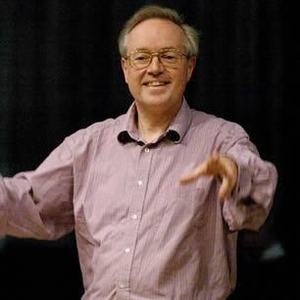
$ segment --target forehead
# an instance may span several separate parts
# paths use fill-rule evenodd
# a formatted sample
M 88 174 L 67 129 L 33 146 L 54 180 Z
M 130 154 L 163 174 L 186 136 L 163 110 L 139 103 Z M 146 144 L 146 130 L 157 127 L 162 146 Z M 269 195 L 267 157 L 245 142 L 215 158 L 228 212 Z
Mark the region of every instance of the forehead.
M 141 49 L 158 50 L 162 48 L 177 48 L 183 50 L 184 36 L 183 30 L 179 26 L 172 22 L 168 20 L 158 19 L 150 19 L 142 22 L 135 26 L 132 31 L 128 34 L 127 39 L 127 48 L 129 52 L 137 49 Z

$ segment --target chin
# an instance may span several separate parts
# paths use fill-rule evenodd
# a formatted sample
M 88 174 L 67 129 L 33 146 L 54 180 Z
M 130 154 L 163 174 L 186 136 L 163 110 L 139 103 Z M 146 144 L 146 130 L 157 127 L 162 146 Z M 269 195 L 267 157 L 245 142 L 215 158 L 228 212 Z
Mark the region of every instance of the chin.
M 155 97 L 148 97 L 141 101 L 144 105 L 155 106 L 163 106 L 163 107 L 169 104 L 170 102 L 169 98 L 161 97 L 153 96 Z
M 170 97 L 169 93 L 148 93 L 144 95 L 142 95 L 141 100 L 142 98 L 142 102 L 151 104 L 161 104 L 170 102 L 171 97 Z

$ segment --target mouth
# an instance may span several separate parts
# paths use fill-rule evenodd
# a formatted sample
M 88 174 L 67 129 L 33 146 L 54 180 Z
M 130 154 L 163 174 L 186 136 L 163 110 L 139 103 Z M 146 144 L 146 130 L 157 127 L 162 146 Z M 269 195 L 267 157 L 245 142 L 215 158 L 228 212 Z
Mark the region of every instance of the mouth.
M 171 83 L 168 81 L 159 81 L 155 80 L 157 81 L 148 81 L 143 83 L 144 86 L 149 87 L 162 87 L 167 85 Z

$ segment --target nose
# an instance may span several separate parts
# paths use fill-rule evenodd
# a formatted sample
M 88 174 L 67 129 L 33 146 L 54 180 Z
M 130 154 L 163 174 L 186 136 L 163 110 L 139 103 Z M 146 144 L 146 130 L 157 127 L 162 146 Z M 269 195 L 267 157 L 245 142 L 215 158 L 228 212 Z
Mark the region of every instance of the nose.
M 148 67 L 148 73 L 151 74 L 156 75 L 162 73 L 164 71 L 164 67 L 162 63 L 160 61 L 158 55 L 153 55 L 152 59 Z

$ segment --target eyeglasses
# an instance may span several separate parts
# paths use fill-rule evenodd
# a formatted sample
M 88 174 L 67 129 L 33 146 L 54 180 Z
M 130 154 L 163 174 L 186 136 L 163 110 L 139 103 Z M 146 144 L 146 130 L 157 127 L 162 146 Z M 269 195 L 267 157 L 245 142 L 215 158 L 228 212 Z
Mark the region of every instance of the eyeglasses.
M 140 69 L 147 68 L 151 63 L 154 56 L 158 58 L 160 63 L 161 63 L 166 67 L 177 67 L 182 57 L 188 57 L 187 55 L 176 49 L 171 48 L 173 49 L 163 49 L 157 52 L 153 52 L 144 50 L 137 50 L 124 57 L 124 58 L 129 60 L 130 65 L 136 69 Z

